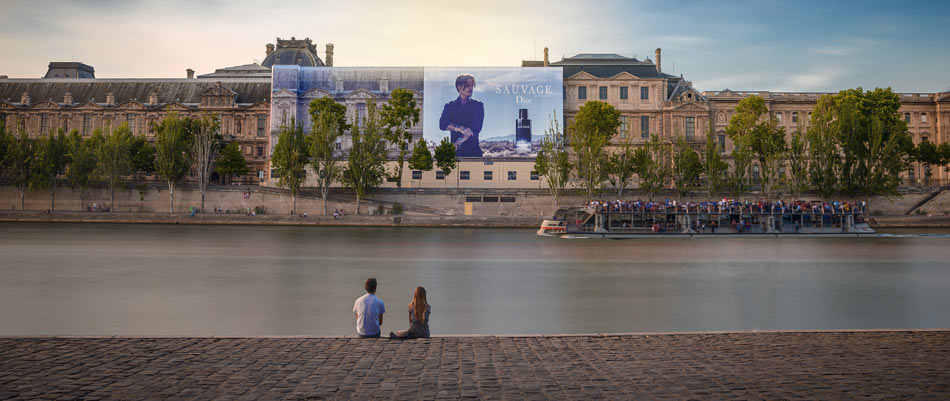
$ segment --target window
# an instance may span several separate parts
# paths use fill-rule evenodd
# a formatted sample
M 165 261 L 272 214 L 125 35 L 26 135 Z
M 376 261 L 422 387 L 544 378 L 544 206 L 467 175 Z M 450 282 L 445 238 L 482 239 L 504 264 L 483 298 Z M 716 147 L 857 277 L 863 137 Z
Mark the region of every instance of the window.
M 49 115 L 44 113 L 45 114 L 41 114 L 40 134 L 46 134 L 49 130 Z
M 578 89 L 578 99 L 583 100 L 587 99 L 586 88 L 587 90 L 586 86 L 579 86 Z
M 783 116 L 781 112 L 777 112 L 779 113 L 776 113 L 776 118 L 779 124 L 783 122 Z
M 607 98 L 607 87 L 605 86 L 600 86 L 599 89 L 599 99 L 602 100 L 606 100 Z
M 798 123 L 798 112 L 792 112 L 792 122 L 794 123 Z
M 415 180 L 421 180 L 422 178 L 422 171 L 420 170 L 412 170 L 412 179 Z
M 62 117 L 62 128 L 64 132 L 69 132 L 69 125 L 68 118 L 66 117 Z
M 356 119 L 355 124 L 357 127 L 361 126 L 366 117 L 366 103 L 356 103 Z
M 650 133 L 649 116 L 642 116 L 640 117 L 641 127 L 641 138 L 644 139 L 649 139 L 650 135 Z
M 155 121 L 153 120 L 151 121 L 147 121 L 147 125 L 148 129 L 147 128 L 148 134 L 153 134 L 154 132 Z
M 129 128 L 134 135 L 135 132 L 135 122 L 134 117 L 136 116 L 132 113 L 127 113 L 126 116 L 126 122 Z
M 335 145 L 335 149 L 337 150 L 341 150 L 342 148 L 342 139 L 338 137 L 336 140 Z
M 264 137 L 265 133 L 266 115 L 258 115 L 257 124 L 257 136 L 260 137 Z
M 242 121 L 239 117 L 235 122 L 236 122 L 236 134 L 241 134 L 242 132 Z
M 445 178 L 445 172 L 442 170 L 437 170 L 436 173 L 436 179 L 439 180 L 444 180 Z
M 481 202 L 481 197 L 479 196 L 466 196 L 466 202 Z
M 905 123 L 909 123 L 908 124 L 911 122 L 911 114 L 909 113 L 904 113 L 904 117 Z
M 649 87 L 641 87 L 640 90 L 641 100 L 648 100 L 649 98 Z
M 536 171 L 531 171 L 530 176 L 530 180 L 535 181 L 539 180 L 539 173 Z
M 83 129 L 82 134 L 83 136 L 87 136 L 91 134 L 92 130 L 92 115 L 87 113 L 83 115 Z
M 492 180 L 493 178 L 493 172 L 491 171 L 484 171 L 484 175 L 483 179 L 486 180 Z
M 627 120 L 627 116 L 621 116 L 620 119 L 621 124 L 620 125 L 620 137 L 622 138 L 626 138 L 626 136 L 628 128 Z
M 628 98 L 628 87 L 626 86 L 621 86 L 619 92 L 619 96 L 621 100 L 627 100 Z
M 517 180 L 517 172 L 515 171 L 508 171 L 507 173 L 509 182 L 510 181 Z
M 470 171 L 460 171 L 459 174 L 460 174 L 459 179 L 462 180 L 469 180 L 470 178 Z
M 920 121 L 922 124 L 926 124 L 927 122 L 927 113 L 921 113 L 920 116 Z
M 245 155 L 249 155 L 248 156 L 252 155 L 253 151 L 253 147 L 251 146 L 246 146 L 245 149 Z
M 720 152 L 725 152 L 726 144 L 726 136 L 723 134 L 719 134 L 718 137 L 718 143 L 720 148 Z
M 752 166 L 752 178 L 754 183 L 758 184 L 759 182 L 759 165 L 756 164 Z
M 929 142 L 929 137 L 925 135 L 921 137 L 921 143 Z
M 499 199 L 497 196 L 484 196 L 482 199 L 483 202 L 493 203 L 497 203 Z
M 694 139 L 695 129 L 695 117 L 686 117 L 685 126 L 685 135 L 687 141 L 691 141 Z
M 915 175 L 915 171 L 914 167 L 910 167 L 908 170 L 908 178 L 911 184 L 913 184 L 916 182 Z
M 281 124 L 282 126 L 286 126 L 288 122 L 287 115 L 287 111 L 286 109 L 282 109 L 281 112 Z
M 512 203 L 516 202 L 516 198 L 514 197 L 509 197 L 503 196 L 501 197 L 500 198 L 500 202 L 507 203 Z
M 258 157 L 262 157 L 263 155 L 263 146 L 258 146 L 257 149 L 257 155 Z

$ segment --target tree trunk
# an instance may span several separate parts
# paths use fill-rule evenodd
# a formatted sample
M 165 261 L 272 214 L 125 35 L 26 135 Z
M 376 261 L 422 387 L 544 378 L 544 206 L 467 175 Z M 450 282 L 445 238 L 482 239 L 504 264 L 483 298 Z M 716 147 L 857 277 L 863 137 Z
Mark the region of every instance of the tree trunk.
M 359 215 L 360 205 L 360 196 L 358 192 L 356 195 L 356 215 Z
M 293 193 L 292 191 L 292 202 L 293 204 L 291 214 L 292 215 L 296 214 L 296 193 Z
M 25 195 L 25 185 L 21 185 L 20 188 L 20 211 L 24 211 Z
M 200 193 L 201 197 L 201 205 L 200 212 L 204 213 L 205 207 L 205 203 L 206 187 L 206 183 L 201 185 Z
M 327 198 L 329 189 L 327 184 L 322 191 L 323 207 L 323 214 L 327 216 L 327 209 L 328 211 L 327 204 Z
M 51 212 L 55 210 L 55 194 L 56 186 L 54 181 L 54 184 L 51 189 L 51 206 L 50 210 Z
M 81 212 L 84 211 L 84 187 L 80 186 L 80 210 Z
M 174 183 L 170 181 L 169 180 L 168 185 L 169 185 L 170 213 L 174 214 Z
M 113 212 L 115 208 L 114 205 L 114 201 L 115 185 L 113 182 L 110 186 L 110 212 Z

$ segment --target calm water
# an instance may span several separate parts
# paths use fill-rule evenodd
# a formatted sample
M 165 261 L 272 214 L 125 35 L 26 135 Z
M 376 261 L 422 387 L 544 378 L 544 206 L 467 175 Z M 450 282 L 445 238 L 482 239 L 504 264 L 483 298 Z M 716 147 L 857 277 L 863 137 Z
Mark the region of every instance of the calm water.
M 388 306 L 383 331 L 407 328 L 406 306 L 416 285 L 426 286 L 432 306 L 431 327 L 433 334 L 482 333 L 562 333 L 771 329 L 950 328 L 950 238 L 903 236 L 863 239 L 758 239 L 748 238 L 623 240 L 568 240 L 535 237 L 532 230 L 129 225 L 33 224 L 0 224 L 0 335 L 44 334 L 125 335 L 342 335 L 354 333 L 353 300 L 361 295 L 364 278 L 376 276 L 380 283 L 378 294 Z

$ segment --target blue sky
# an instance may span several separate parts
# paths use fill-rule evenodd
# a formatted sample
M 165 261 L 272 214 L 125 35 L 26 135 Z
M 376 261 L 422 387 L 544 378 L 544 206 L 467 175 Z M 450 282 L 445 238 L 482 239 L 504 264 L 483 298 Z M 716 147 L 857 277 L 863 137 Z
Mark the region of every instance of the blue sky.
M 669 1 L 522 1 L 484 0 L 477 2 L 405 0 L 401 1 L 284 1 L 273 3 L 242 1 L 142 1 L 138 0 L 46 1 L 4 0 L 0 5 L 0 74 L 12 77 L 36 77 L 44 75 L 48 61 L 81 61 L 94 66 L 98 77 L 183 77 L 188 67 L 204 74 L 218 68 L 263 60 L 265 44 L 274 42 L 274 37 L 311 37 L 322 51 L 327 41 L 336 44 L 335 64 L 341 66 L 518 66 L 523 59 L 540 59 L 542 47 L 550 47 L 553 60 L 579 52 L 610 52 L 653 58 L 653 49 L 663 48 L 663 71 L 683 75 L 699 89 L 832 91 L 861 85 L 868 88 L 890 86 L 901 92 L 928 92 L 950 90 L 950 41 L 945 27 L 950 26 L 950 2 L 816 1 L 742 1 L 720 2 Z

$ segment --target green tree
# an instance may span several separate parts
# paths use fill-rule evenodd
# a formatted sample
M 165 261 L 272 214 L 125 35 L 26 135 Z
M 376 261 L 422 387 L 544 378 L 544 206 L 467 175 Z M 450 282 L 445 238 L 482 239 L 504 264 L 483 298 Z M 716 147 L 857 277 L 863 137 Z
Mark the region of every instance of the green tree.
M 698 187 L 703 170 L 702 162 L 698 153 L 692 149 L 682 136 L 677 136 L 677 140 L 673 146 L 672 167 L 671 173 L 674 185 L 678 195 L 681 200 L 691 191 Z
M 375 104 L 367 103 L 367 117 L 363 123 L 352 129 L 351 134 L 353 142 L 348 154 L 347 165 L 343 172 L 342 183 L 356 192 L 356 214 L 359 214 L 360 201 L 366 195 L 380 186 L 386 174 L 384 165 L 387 161 L 387 150 L 383 135 L 383 130 L 378 119 Z
M 662 142 L 658 135 L 653 134 L 643 147 L 635 149 L 634 155 L 636 162 L 639 187 L 642 191 L 646 192 L 650 202 L 658 192 L 664 188 L 666 181 L 671 177 L 671 170 L 669 166 L 668 160 L 670 153 L 670 146 Z
M 945 171 L 950 172 L 950 142 L 943 142 L 938 147 L 938 153 L 940 157 L 940 165 L 945 166 Z
M 155 172 L 155 148 L 153 144 L 149 143 L 145 136 L 134 136 L 130 150 L 132 163 L 132 169 L 135 174 L 149 174 Z
M 323 215 L 328 213 L 327 202 L 330 186 L 342 176 L 343 167 L 336 149 L 336 143 L 341 134 L 337 114 L 325 112 L 315 113 L 312 119 L 313 123 L 311 132 L 309 136 L 309 150 L 313 168 L 315 172 L 323 201 Z
M 160 123 L 154 127 L 156 156 L 155 161 L 156 172 L 167 183 L 169 190 L 169 212 L 174 214 L 174 194 L 175 184 L 186 176 L 189 170 L 189 151 L 190 147 L 192 123 L 190 118 L 180 117 L 176 114 L 172 113 L 163 118 Z
M 562 130 L 556 114 L 552 114 L 549 125 L 540 143 L 540 148 L 537 155 L 534 168 L 540 176 L 544 178 L 554 201 L 555 211 L 557 211 L 560 197 L 569 180 L 572 168 L 566 148 L 567 143 L 566 136 Z
M 241 152 L 240 142 L 236 140 L 230 142 L 222 148 L 220 157 L 216 160 L 215 170 L 222 178 L 222 183 L 230 183 L 232 177 L 246 175 L 250 170 L 248 167 L 246 159 Z
M 707 135 L 705 150 L 703 154 L 703 173 L 705 177 L 706 189 L 710 196 L 718 195 L 724 192 L 727 186 L 727 175 L 729 166 L 727 162 L 723 160 L 722 155 L 724 151 L 718 143 L 714 142 L 711 129 Z
M 30 181 L 32 168 L 34 160 L 34 142 L 23 129 L 17 136 L 10 135 L 7 141 L 8 145 L 3 165 L 4 164 L 7 176 L 11 184 L 20 189 L 20 211 L 24 210 L 26 188 Z
M 70 185 L 74 189 L 79 188 L 80 206 L 80 211 L 84 210 L 84 197 L 85 191 L 96 179 L 96 171 L 98 163 L 96 154 L 100 143 L 104 140 L 101 135 L 94 136 L 88 139 L 84 139 L 78 130 L 72 130 L 67 138 L 67 148 L 69 163 L 66 169 L 66 177 Z
M 581 178 L 579 181 L 589 200 L 600 189 L 606 177 L 608 161 L 606 149 L 611 139 L 618 131 L 620 124 L 620 113 L 610 104 L 598 101 L 589 101 L 582 106 L 573 121 L 569 124 L 568 131 L 571 136 L 571 142 L 574 158 L 574 169 Z
M 325 115 L 332 116 L 332 123 L 337 129 L 337 137 L 344 135 L 345 131 L 350 129 L 351 127 L 347 120 L 346 111 L 346 106 L 335 101 L 330 97 L 321 97 L 312 101 L 309 105 L 309 113 L 312 124 L 316 124 L 321 116 Z
M 630 183 L 638 167 L 636 163 L 638 161 L 635 157 L 632 144 L 629 137 L 621 140 L 620 145 L 616 151 L 612 152 L 609 157 L 609 162 L 607 171 L 609 180 L 611 184 L 617 191 L 617 198 L 622 200 L 623 192 Z
M 409 169 L 414 170 L 429 171 L 433 169 L 433 161 L 432 153 L 428 148 L 426 141 L 424 139 L 420 139 L 413 148 L 412 153 L 409 159 Z
M 279 177 L 277 186 L 288 189 L 292 195 L 293 203 L 291 214 L 296 214 L 296 197 L 300 188 L 306 180 L 306 166 L 310 164 L 309 147 L 302 125 L 298 124 L 291 118 L 290 126 L 281 126 L 278 136 L 278 141 L 274 149 L 271 161 L 272 167 Z
M 420 113 L 413 92 L 407 89 L 400 88 L 391 92 L 390 101 L 382 106 L 379 115 L 385 133 L 385 137 L 390 143 L 398 148 L 397 169 L 393 175 L 397 182 L 397 186 L 401 187 L 404 164 L 409 144 L 412 140 L 411 127 L 419 123 Z
M 67 157 L 66 138 L 65 132 L 60 130 L 56 132 L 51 131 L 39 137 L 34 143 L 35 151 L 35 157 L 31 170 L 32 176 L 29 184 L 31 188 L 44 190 L 49 190 L 51 199 L 50 210 L 55 210 L 55 192 L 59 182 L 59 176 L 63 174 L 68 161 Z
M 807 141 L 809 165 L 808 170 L 809 180 L 814 188 L 823 199 L 829 199 L 837 188 L 839 177 L 839 168 L 841 161 L 840 151 L 833 128 L 834 116 L 834 99 L 832 95 L 823 95 L 814 106 L 806 137 Z
M 195 174 L 198 181 L 200 196 L 200 211 L 204 212 L 205 208 L 206 189 L 212 174 L 224 140 L 220 132 L 220 118 L 214 114 L 193 120 L 191 140 L 189 150 L 189 158 L 192 170 Z
M 788 169 L 786 185 L 794 200 L 799 199 L 800 195 L 809 188 L 809 145 L 803 127 L 799 126 L 792 135 L 786 155 L 788 162 Z
M 435 149 L 434 155 L 436 167 L 443 171 L 444 177 L 448 177 L 452 171 L 457 167 L 458 159 L 456 149 L 448 137 L 445 137 Z
M 131 156 L 130 152 L 133 139 L 133 135 L 127 125 L 123 124 L 103 137 L 103 141 L 99 145 L 97 153 L 98 169 L 99 174 L 105 181 L 110 191 L 110 210 L 114 210 L 114 200 L 115 190 L 117 186 L 123 185 L 125 176 L 129 175 L 131 171 Z
M 933 172 L 932 166 L 939 166 L 941 163 L 941 156 L 936 145 L 929 141 L 921 141 L 916 147 L 914 153 L 916 161 L 920 162 L 923 166 L 925 181 L 928 185 L 931 184 Z
M 760 169 L 760 181 L 767 198 L 771 199 L 773 193 L 779 182 L 779 170 L 784 165 L 786 145 L 784 128 L 777 125 L 777 120 L 769 115 L 767 107 L 763 98 L 754 95 L 746 98 L 739 102 L 727 128 L 726 132 L 736 145 L 737 150 L 733 153 L 736 169 L 734 186 L 736 191 L 744 189 L 743 182 L 748 173 L 748 168 L 752 166 L 753 160 Z

